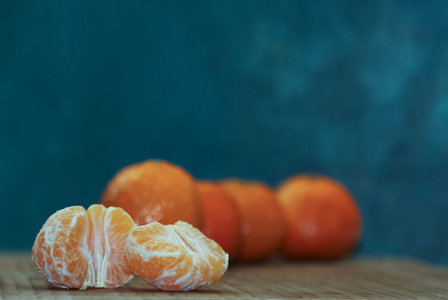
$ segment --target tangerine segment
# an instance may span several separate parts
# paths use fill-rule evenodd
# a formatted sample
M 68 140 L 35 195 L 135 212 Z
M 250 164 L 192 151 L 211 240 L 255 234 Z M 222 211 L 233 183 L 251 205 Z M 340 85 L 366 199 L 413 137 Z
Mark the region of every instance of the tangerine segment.
M 218 281 L 227 269 L 228 265 L 228 256 L 218 244 L 212 240 L 207 238 L 203 233 L 186 222 L 179 221 L 173 225 L 165 225 L 155 222 L 143 226 L 139 226 L 131 231 L 127 239 L 125 248 L 128 261 L 133 271 L 147 282 L 163 290 L 188 291 Z
M 82 243 L 86 234 L 87 223 L 88 223 L 86 210 L 80 206 L 74 206 L 58 211 L 48 218 L 39 233 L 32 248 L 32 257 L 37 269 L 44 279 L 46 279 L 50 285 L 61 288 L 79 288 L 83 287 L 89 269 L 88 262 L 84 254 Z
M 124 247 L 128 234 L 135 226 L 130 216 L 120 208 L 111 207 L 107 208 L 101 205 L 91 205 L 87 211 L 81 206 L 68 207 L 53 214 L 45 223 L 37 236 L 32 249 L 32 257 L 37 269 L 42 276 L 50 285 L 61 288 L 116 287 L 125 283 L 133 277 L 133 273 L 128 266 L 125 256 Z
M 130 165 L 122 169 L 110 180 L 105 189 L 100 202 L 107 207 L 110 206 L 121 207 L 128 212 L 138 225 L 144 225 L 155 221 L 165 224 L 172 224 L 180 220 L 187 222 L 198 228 L 202 228 L 202 207 L 194 181 L 192 177 L 187 171 L 180 167 L 165 161 L 152 160 L 148 160 L 143 162 Z

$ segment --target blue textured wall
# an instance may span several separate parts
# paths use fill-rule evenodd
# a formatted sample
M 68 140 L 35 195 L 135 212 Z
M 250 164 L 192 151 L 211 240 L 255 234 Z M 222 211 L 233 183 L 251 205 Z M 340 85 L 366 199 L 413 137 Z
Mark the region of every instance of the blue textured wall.
M 105 184 L 116 171 L 127 164 L 155 157 L 169 160 L 186 168 L 196 177 L 216 179 L 231 176 L 259 179 L 275 185 L 287 176 L 300 172 L 324 173 L 341 181 L 353 192 L 363 211 L 365 230 L 359 254 L 405 254 L 448 266 L 448 1 L 95 1 L 82 1 L 0 1 L 0 249 L 29 249 L 44 220 L 56 210 L 71 205 L 87 205 L 97 202 Z

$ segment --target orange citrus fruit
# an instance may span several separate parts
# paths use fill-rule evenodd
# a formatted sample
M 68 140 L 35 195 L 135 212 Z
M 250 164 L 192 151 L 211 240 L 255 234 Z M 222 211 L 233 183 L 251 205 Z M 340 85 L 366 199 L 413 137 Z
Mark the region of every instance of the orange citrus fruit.
M 331 178 L 320 176 L 313 177 L 305 175 L 299 175 L 288 179 L 278 188 L 278 199 L 286 219 L 287 227 L 287 234 L 283 251 L 287 257 L 302 259 L 334 259 L 350 253 L 356 247 L 361 235 L 361 216 L 360 211 L 353 197 L 345 187 Z
M 126 260 L 124 249 L 126 240 L 129 233 L 135 226 L 130 216 L 120 208 L 111 207 L 106 209 L 103 205 L 92 205 L 86 210 L 80 206 L 73 206 L 58 211 L 49 217 L 36 237 L 32 250 L 32 258 L 37 269 L 42 276 L 50 285 L 61 288 L 85 288 L 89 287 L 104 288 L 110 288 L 122 285 L 133 277 L 133 272 L 129 267 Z
M 202 208 L 194 180 L 190 174 L 180 167 L 164 161 L 149 160 L 128 166 L 118 172 L 109 182 L 102 196 L 101 203 L 107 207 L 110 206 L 121 207 L 128 212 L 138 225 L 143 225 L 155 221 L 165 224 L 173 224 L 179 220 L 187 222 L 198 228 L 202 228 Z
M 240 261 L 257 261 L 269 258 L 279 250 L 283 241 L 285 228 L 282 213 L 277 201 L 275 192 L 265 184 L 258 182 L 245 182 L 235 179 L 221 181 L 221 184 L 232 197 L 237 205 L 241 218 L 241 245 L 236 257 Z
M 232 260 L 237 253 L 240 239 L 240 218 L 238 208 L 231 197 L 219 184 L 209 181 L 197 181 L 197 185 L 203 208 L 204 216 L 204 221 L 202 231 L 206 236 L 219 244 L 229 255 Z
M 125 251 L 130 266 L 135 272 L 139 276 L 149 283 L 163 290 L 188 291 L 218 281 L 227 269 L 228 265 L 228 256 L 217 243 L 204 236 L 202 232 L 187 223 L 180 221 L 172 225 L 165 225 L 155 222 L 138 227 L 131 231 L 126 242 Z

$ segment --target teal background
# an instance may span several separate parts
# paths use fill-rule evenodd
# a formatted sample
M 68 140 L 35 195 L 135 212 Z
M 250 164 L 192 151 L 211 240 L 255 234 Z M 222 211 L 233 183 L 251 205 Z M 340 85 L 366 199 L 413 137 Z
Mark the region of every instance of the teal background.
M 30 249 L 38 230 L 51 213 L 66 206 L 96 204 L 108 179 L 122 166 L 150 158 L 165 159 L 182 166 L 198 178 L 218 179 L 231 176 L 262 180 L 274 186 L 290 175 L 303 172 L 321 173 L 336 178 L 352 191 L 363 211 L 364 235 L 358 253 L 362 255 L 408 255 L 448 267 L 448 1 L 112 1 L 72 1 L 0 1 L 0 249 Z

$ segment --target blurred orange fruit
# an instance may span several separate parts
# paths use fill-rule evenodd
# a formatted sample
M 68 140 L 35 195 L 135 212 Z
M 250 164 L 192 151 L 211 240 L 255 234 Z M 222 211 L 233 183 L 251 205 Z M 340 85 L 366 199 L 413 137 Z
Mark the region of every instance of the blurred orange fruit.
M 228 265 L 228 256 L 217 243 L 203 235 L 201 231 L 184 222 L 180 221 L 173 225 L 165 225 L 155 222 L 138 227 L 131 231 L 126 242 L 126 255 L 130 266 L 135 272 L 139 276 L 149 283 L 163 290 L 188 291 L 218 281 L 227 269 Z
M 305 175 L 299 175 L 288 179 L 278 188 L 278 198 L 286 219 L 287 227 L 287 233 L 283 251 L 287 257 L 302 259 L 332 259 L 344 256 L 352 251 L 358 243 L 361 233 L 361 216 L 360 211 L 354 199 L 347 189 L 335 180 L 322 176 L 313 177 Z
M 240 228 L 241 234 L 241 245 L 236 257 L 239 261 L 257 261 L 269 258 L 279 250 L 284 237 L 284 225 L 282 213 L 277 201 L 275 192 L 265 184 L 258 182 L 245 182 L 235 179 L 231 179 L 220 182 L 224 188 L 232 197 L 237 205 L 241 218 L 241 224 Z
M 110 288 L 122 285 L 133 277 L 133 272 L 128 266 L 124 250 L 126 238 L 135 225 L 130 216 L 120 208 L 111 207 L 106 209 L 103 205 L 92 205 L 86 210 L 80 206 L 74 206 L 58 211 L 49 217 L 38 234 L 32 249 L 32 258 L 37 269 L 42 276 L 50 285 L 61 288 L 85 288 L 89 287 L 104 288 Z
M 187 222 L 198 228 L 202 228 L 202 208 L 194 180 L 190 174 L 180 167 L 165 161 L 147 160 L 147 161 L 128 166 L 119 171 L 109 182 L 102 196 L 101 203 L 107 207 L 110 206 L 121 207 L 128 212 L 137 224 L 141 225 L 156 221 L 165 224 L 173 224 L 179 220 Z
M 219 184 L 209 181 L 197 181 L 197 185 L 203 208 L 204 216 L 204 221 L 202 231 L 206 236 L 219 244 L 229 255 L 232 260 L 237 253 L 240 237 L 240 218 L 238 208 L 231 197 Z

